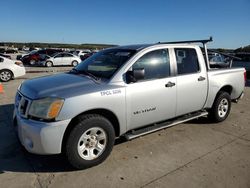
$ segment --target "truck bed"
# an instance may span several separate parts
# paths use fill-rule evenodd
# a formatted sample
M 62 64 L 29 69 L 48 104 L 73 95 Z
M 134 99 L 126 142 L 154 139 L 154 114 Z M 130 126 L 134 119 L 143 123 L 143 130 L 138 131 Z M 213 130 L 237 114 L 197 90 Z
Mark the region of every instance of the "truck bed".
M 219 69 L 212 69 L 208 70 L 207 75 L 208 73 L 208 94 L 207 101 L 205 106 L 206 108 L 210 108 L 213 104 L 214 99 L 219 90 L 223 87 L 233 88 L 232 89 L 231 96 L 231 99 L 236 99 L 241 96 L 243 89 L 244 91 L 245 84 L 244 75 L 245 69 L 243 68 L 223 68 Z

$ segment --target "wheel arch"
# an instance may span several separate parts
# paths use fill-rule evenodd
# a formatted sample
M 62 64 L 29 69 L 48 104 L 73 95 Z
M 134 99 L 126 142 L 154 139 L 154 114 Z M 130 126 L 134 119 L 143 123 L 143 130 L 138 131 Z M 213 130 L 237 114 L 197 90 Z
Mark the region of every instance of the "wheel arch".
M 213 106 L 215 101 L 218 96 L 219 96 L 220 92 L 227 92 L 231 97 L 231 95 L 233 88 L 231 85 L 225 85 L 221 87 L 217 92 L 213 99 L 213 102 L 209 104 L 211 104 L 211 108 Z
M 68 137 L 71 131 L 76 125 L 77 121 L 79 120 L 78 118 L 83 115 L 90 114 L 97 114 L 102 116 L 108 119 L 111 123 L 115 131 L 115 135 L 116 137 L 120 136 L 120 126 L 119 121 L 117 117 L 112 111 L 106 109 L 98 108 L 100 109 L 95 109 L 89 110 L 79 114 L 73 118 L 72 119 L 66 129 L 63 136 L 62 145 L 61 151 L 64 151 L 65 145 Z
M 218 96 L 220 92 L 227 92 L 231 97 L 231 95 L 233 88 L 231 85 L 224 85 L 226 86 L 222 86 L 217 92 L 213 102 L 213 104 L 215 100 Z
M 216 96 L 217 96 L 219 92 L 223 91 L 229 93 L 227 94 L 231 95 L 233 88 L 231 85 L 226 85 L 222 87 L 221 87 L 219 91 L 218 91 Z

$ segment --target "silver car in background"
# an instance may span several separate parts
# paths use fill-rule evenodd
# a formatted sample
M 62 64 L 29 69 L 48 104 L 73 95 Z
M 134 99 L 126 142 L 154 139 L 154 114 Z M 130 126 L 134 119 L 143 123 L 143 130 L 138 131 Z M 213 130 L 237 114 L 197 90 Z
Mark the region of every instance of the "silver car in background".
M 73 54 L 65 52 L 60 52 L 62 53 L 58 53 L 51 57 L 45 61 L 41 62 L 40 64 L 47 67 L 57 66 L 66 65 L 77 66 L 81 61 L 81 59 L 77 56 Z

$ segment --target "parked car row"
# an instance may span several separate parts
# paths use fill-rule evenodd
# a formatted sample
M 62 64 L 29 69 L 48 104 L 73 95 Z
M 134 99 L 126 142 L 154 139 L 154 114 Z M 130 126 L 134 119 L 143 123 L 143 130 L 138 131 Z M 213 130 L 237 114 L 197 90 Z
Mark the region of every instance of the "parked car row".
M 18 53 L 18 50 L 16 49 L 10 49 L 0 48 L 0 53 L 5 54 L 13 54 Z
M 42 50 L 36 50 L 32 51 L 28 54 L 23 56 L 23 57 L 20 58 L 21 61 L 25 64 L 34 65 L 38 64 L 41 61 L 43 61 L 49 58 L 53 55 L 59 52 L 62 52 L 62 50 L 52 49 L 44 49 Z M 19 58 L 18 56 L 17 58 L 18 60 Z
M 66 65 L 70 65 L 75 66 L 95 53 L 96 52 L 92 52 L 89 50 L 77 50 L 68 52 L 62 51 L 64 50 L 52 49 L 44 49 L 42 50 L 36 50 L 32 51 L 28 54 L 22 55 L 18 55 L 16 59 L 20 59 L 25 65 L 32 65 L 30 66 L 39 65 L 46 66 L 48 67 L 53 66 Z
M 93 54 L 97 52 L 92 52 L 89 50 L 77 50 L 70 53 L 71 52 L 64 52 L 63 50 L 53 49 L 45 49 L 41 50 L 34 50 L 26 54 L 25 53 L 17 56 L 16 60 L 12 60 L 10 55 L 6 54 L 0 53 L 0 81 L 4 82 L 8 82 L 12 79 L 25 75 L 26 71 L 25 72 L 24 64 L 33 65 L 44 66 L 48 67 L 64 65 L 76 66 L 82 61 L 93 55 Z
M 66 65 L 77 66 L 81 61 L 81 59 L 77 56 L 73 54 L 65 52 L 62 52 L 60 53 L 55 54 L 51 57 L 50 57 L 47 59 L 43 61 L 42 62 L 41 60 L 39 64 L 43 66 L 49 67 L 62 65 Z

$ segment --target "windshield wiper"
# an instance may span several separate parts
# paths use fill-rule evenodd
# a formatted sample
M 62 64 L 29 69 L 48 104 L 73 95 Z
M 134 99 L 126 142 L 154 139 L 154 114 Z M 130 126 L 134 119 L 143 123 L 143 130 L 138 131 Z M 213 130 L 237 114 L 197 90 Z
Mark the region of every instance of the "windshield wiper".
M 87 75 L 89 77 L 90 77 L 97 81 L 100 81 L 100 78 L 89 72 L 85 70 L 78 70 L 75 68 L 74 68 L 69 72 L 72 73 L 80 74 Z

